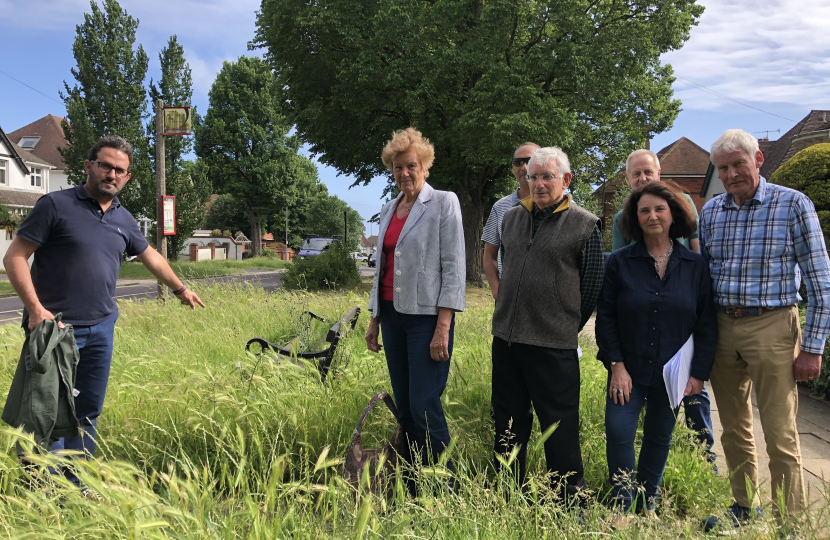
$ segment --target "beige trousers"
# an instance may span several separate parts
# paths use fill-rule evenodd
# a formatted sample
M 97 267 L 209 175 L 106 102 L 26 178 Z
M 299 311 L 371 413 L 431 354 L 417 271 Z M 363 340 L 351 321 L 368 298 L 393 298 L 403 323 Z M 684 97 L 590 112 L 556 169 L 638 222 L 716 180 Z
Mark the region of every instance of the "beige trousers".
M 755 388 L 762 427 L 770 460 L 771 488 L 775 503 L 783 496 L 784 508 L 776 508 L 778 515 L 799 513 L 804 507 L 804 496 L 802 462 L 796 419 L 798 407 L 798 394 L 793 372 L 794 360 L 799 351 L 801 338 L 798 308 L 794 306 L 735 320 L 717 312 L 719 334 L 711 380 L 723 429 L 722 440 L 734 498 L 741 506 L 753 508 L 757 504 L 747 491 L 747 477 L 754 489 L 758 487 L 758 461 L 753 433 L 753 416 L 750 391 Z

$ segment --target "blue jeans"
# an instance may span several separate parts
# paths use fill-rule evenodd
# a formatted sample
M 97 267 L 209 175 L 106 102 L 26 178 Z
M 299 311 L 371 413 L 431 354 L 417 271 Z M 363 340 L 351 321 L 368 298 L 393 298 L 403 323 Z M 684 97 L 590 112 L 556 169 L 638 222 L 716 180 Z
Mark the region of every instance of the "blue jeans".
M 75 403 L 76 415 L 84 432 L 83 436 L 77 436 L 61 438 L 52 444 L 52 452 L 65 449 L 79 451 L 91 457 L 95 455 L 95 443 L 97 419 L 102 412 L 110 370 L 113 348 L 114 326 L 118 316 L 117 312 L 108 319 L 92 326 L 74 326 L 74 335 L 80 355 L 76 376 L 75 389 L 77 394 L 74 399 Z M 67 477 L 77 484 L 77 478 L 67 470 Z
M 441 452 L 450 445 L 450 438 L 440 398 L 446 386 L 450 365 L 450 361 L 436 361 L 431 358 L 429 347 L 437 325 L 437 315 L 413 315 L 397 313 L 392 301 L 380 301 L 380 323 L 385 353 L 399 421 L 408 438 L 409 445 L 419 452 L 423 452 L 423 462 L 436 461 Z M 449 330 L 449 352 L 452 357 L 454 325 L 454 317 Z M 428 441 L 431 457 L 426 451 Z
M 713 464 L 716 460 L 716 455 L 712 450 L 714 439 L 712 428 L 710 398 L 705 386 L 700 394 L 689 396 L 683 399 L 687 427 L 696 433 L 699 443 L 705 447 L 708 461 Z
M 677 409 L 671 409 L 665 387 L 661 384 L 651 386 L 633 383 L 629 401 L 624 405 L 618 405 L 606 394 L 606 405 L 605 424 L 607 441 L 606 448 L 609 476 L 612 487 L 612 495 L 624 510 L 629 510 L 635 498 L 637 511 L 644 506 L 650 510 L 655 508 L 660 486 L 667 461 L 671 444 L 672 435 L 676 421 Z M 640 412 L 646 406 L 642 445 L 635 474 L 635 456 L 634 445 Z

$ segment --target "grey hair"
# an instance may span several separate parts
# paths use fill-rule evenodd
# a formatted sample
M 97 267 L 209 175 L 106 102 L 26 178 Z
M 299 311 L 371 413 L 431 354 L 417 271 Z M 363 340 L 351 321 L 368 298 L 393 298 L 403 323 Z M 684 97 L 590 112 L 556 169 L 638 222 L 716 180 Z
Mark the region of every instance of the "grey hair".
M 710 151 L 710 159 L 713 165 L 715 156 L 723 153 L 743 150 L 749 155 L 754 157 L 759 150 L 759 145 L 757 139 L 752 135 L 740 129 L 731 129 L 723 133 L 713 144 Z
M 129 158 L 129 167 L 131 168 L 133 161 L 133 148 L 131 144 L 121 137 L 117 136 L 109 135 L 100 138 L 92 147 L 89 151 L 87 158 L 89 161 L 93 161 L 97 160 L 99 151 L 103 148 L 112 148 L 124 152 Z
M 632 158 L 642 155 L 649 155 L 653 158 L 658 170 L 660 169 L 660 163 L 657 154 L 652 151 L 648 149 L 639 149 L 630 153 L 627 158 L 625 167 L 626 171 L 626 177 L 629 173 L 629 163 Z
M 555 160 L 557 165 L 558 174 L 562 176 L 567 173 L 571 173 L 569 158 L 559 147 L 552 147 L 554 146 L 541 148 L 535 152 L 528 163 L 528 170 L 532 163 L 538 163 L 544 166 L 546 166 L 550 160 Z

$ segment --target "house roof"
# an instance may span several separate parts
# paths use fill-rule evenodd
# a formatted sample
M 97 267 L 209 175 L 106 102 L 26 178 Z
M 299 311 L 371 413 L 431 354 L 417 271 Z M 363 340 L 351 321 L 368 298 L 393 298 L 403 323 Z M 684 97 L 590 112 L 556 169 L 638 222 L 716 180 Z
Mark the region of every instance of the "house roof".
M 792 144 L 794 137 L 812 132 L 830 129 L 830 110 L 813 110 L 786 133 L 775 141 L 763 141 L 761 147 L 765 160 L 760 170 L 762 176 L 769 179 L 776 170 L 790 159 L 799 149 Z
M 19 168 L 24 171 L 24 174 L 29 174 L 29 171 L 24 162 L 24 158 L 18 153 L 22 150 L 18 146 L 11 142 L 6 134 L 0 125 L 0 140 L 4 145 L 11 153 L 10 157 L 14 159 Z
M 377 246 L 377 235 L 373 235 L 369 237 L 361 236 L 361 246 L 364 247 L 368 247 Z
M 655 153 L 660 161 L 661 177 L 670 178 L 680 176 L 706 176 L 709 164 L 709 152 L 684 136 Z M 625 181 L 625 171 L 623 167 L 614 177 L 601 186 L 594 192 L 594 196 L 600 196 L 603 190 L 613 191 Z
M 35 193 L 4 189 L 0 191 L 0 200 L 4 205 L 20 207 L 33 207 L 37 200 L 45 194 L 41 193 Z
M 702 148 L 692 141 L 685 137 L 681 138 L 667 146 L 658 152 L 656 152 L 660 161 L 661 175 L 667 177 L 679 175 L 692 175 L 703 176 L 706 174 L 709 162 L 709 152 Z
M 22 137 L 36 136 L 41 138 L 34 148 L 27 151 L 37 157 L 37 162 L 50 164 L 60 170 L 65 170 L 65 165 L 57 147 L 65 148 L 67 144 L 61 124 L 62 118 L 50 114 L 26 126 L 20 128 L 7 135 L 16 145 Z

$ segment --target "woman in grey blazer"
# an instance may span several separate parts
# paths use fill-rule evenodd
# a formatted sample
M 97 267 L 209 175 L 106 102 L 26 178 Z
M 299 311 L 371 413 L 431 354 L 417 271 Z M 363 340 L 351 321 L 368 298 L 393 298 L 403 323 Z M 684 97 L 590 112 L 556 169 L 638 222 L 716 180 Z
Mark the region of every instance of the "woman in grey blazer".
M 465 310 L 465 249 L 459 201 L 454 193 L 434 189 L 426 182 L 434 157 L 434 146 L 417 130 L 410 128 L 395 132 L 381 154 L 383 162 L 391 170 L 400 193 L 396 199 L 386 204 L 381 211 L 378 237 L 379 255 L 369 306 L 372 316 L 366 335 L 367 348 L 376 353 L 384 347 L 399 420 L 407 435 L 410 448 L 421 453 L 423 462 L 435 461 L 451 441 L 440 400 L 446 385 L 453 344 L 454 312 Z M 378 342 L 379 330 L 383 337 L 383 347 Z M 431 453 L 423 452 L 428 443 Z M 412 463 L 412 455 L 404 457 Z

